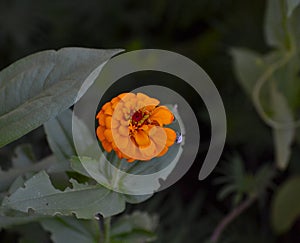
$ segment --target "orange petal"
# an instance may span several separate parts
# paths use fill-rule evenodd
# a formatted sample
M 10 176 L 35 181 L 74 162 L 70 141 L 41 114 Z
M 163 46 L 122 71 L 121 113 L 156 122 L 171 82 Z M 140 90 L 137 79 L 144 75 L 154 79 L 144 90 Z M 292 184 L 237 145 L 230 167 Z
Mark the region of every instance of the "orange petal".
M 122 136 L 118 135 L 120 136 L 116 136 L 115 141 L 118 147 L 121 148 L 126 148 L 129 142 L 129 137 L 127 136 Z
M 160 126 L 165 125 L 167 125 L 173 122 L 174 118 L 173 114 L 170 111 L 167 107 L 161 106 L 159 107 L 157 107 L 153 112 L 150 117 L 151 120 L 157 121 L 160 125 Z
M 164 132 L 163 128 L 157 127 L 153 127 L 149 132 L 149 134 L 151 138 L 156 144 L 159 147 L 165 146 L 165 144 L 167 139 L 166 135 L 167 136 L 166 132 Z
M 112 131 L 110 129 L 106 129 L 104 132 L 104 135 L 107 141 L 108 140 L 110 142 L 114 141 L 113 140 Z
M 163 150 L 156 156 L 159 157 L 160 157 L 166 154 L 168 150 L 168 147 L 165 146 Z
M 104 110 L 104 114 L 109 115 L 113 115 L 113 110 L 110 104 L 109 106 L 106 106 L 108 107 Z
M 121 125 L 124 126 L 128 126 L 130 122 L 128 121 L 130 120 L 121 119 L 123 120 L 120 120 Z
M 139 128 L 142 130 L 146 132 L 150 132 L 148 131 L 153 127 L 150 125 L 143 125 Z
M 105 123 L 106 128 L 111 128 L 112 127 L 111 122 L 112 124 L 112 117 L 110 116 L 106 116 Z
M 118 120 L 114 119 L 110 116 L 106 116 L 105 121 L 105 126 L 108 128 L 117 128 L 120 124 Z
M 136 160 L 132 158 L 128 158 L 127 161 L 128 162 L 130 163 L 135 161 Z
M 117 103 L 121 100 L 120 99 L 119 97 L 116 97 L 112 99 L 111 102 L 113 104 Z
M 114 112 L 113 117 L 118 120 L 123 120 L 124 118 L 124 112 L 123 114 L 122 109 L 119 109 L 119 106 Z
M 154 142 L 151 141 L 149 146 L 142 148 L 140 148 L 140 151 L 143 156 L 146 159 L 144 160 L 149 160 L 156 156 L 156 147 L 154 143 Z
M 166 133 L 167 137 L 166 146 L 169 147 L 174 144 L 174 143 L 176 139 L 176 135 L 175 131 L 169 128 L 164 128 L 164 130 Z
M 109 141 L 104 140 L 103 142 L 102 140 L 102 145 L 103 147 L 107 152 L 111 152 L 112 151 L 112 147 L 111 143 L 107 142 Z
M 149 98 L 145 100 L 144 101 L 145 106 L 155 106 L 153 107 L 159 106 L 157 105 L 161 102 L 158 100 L 153 98 Z
M 117 152 L 118 150 L 118 148 L 114 142 L 113 140 L 111 143 L 113 150 Z
M 100 115 L 100 114 L 102 110 L 101 110 L 97 113 L 96 118 L 97 119 L 99 119 Z
M 141 130 L 137 131 L 134 135 L 134 138 L 136 142 L 138 145 L 139 146 L 143 147 L 148 146 L 150 145 L 150 141 L 149 137 L 147 133 Z
M 116 152 L 117 156 L 121 159 L 123 158 L 121 151 L 117 150 Z
M 117 102 L 111 104 L 113 105 L 111 106 L 113 110 L 117 107 L 119 103 Z
M 117 96 L 120 97 L 118 98 L 122 99 L 129 93 L 123 93 Z
M 132 108 L 132 109 L 135 108 L 135 110 L 141 109 L 146 106 L 145 105 L 144 101 L 139 100 L 135 103 L 137 104 L 133 107 Z
M 98 120 L 98 122 L 101 126 L 105 126 L 105 121 L 106 115 L 105 117 L 104 113 L 102 109 L 98 114 L 97 116 Z
M 121 152 L 124 152 L 128 158 L 131 158 L 135 160 L 137 157 L 138 159 L 139 153 L 139 151 L 137 146 L 136 146 L 134 141 L 130 140 L 129 141 L 129 142 L 126 148 Z
M 146 110 L 150 112 L 152 112 L 156 107 L 156 105 L 153 105 L 149 104 L 151 105 L 147 105 L 143 108 Z
M 122 94 L 117 97 L 121 98 L 122 101 L 126 103 L 127 102 L 131 100 L 136 98 L 136 95 L 133 93 L 124 93 L 126 94 Z
M 105 140 L 105 138 L 104 134 L 105 128 L 101 126 L 98 126 L 96 132 L 98 139 L 101 141 Z
M 120 126 L 120 122 L 116 119 L 115 118 L 114 116 L 111 123 L 112 128 L 116 128 Z
M 120 126 L 118 130 L 119 134 L 123 136 L 129 136 L 129 131 L 127 126 Z
M 150 97 L 142 93 L 137 93 L 136 96 L 138 100 L 145 100 L 150 98 Z
M 105 103 L 102 107 L 102 110 L 105 110 L 111 105 L 110 102 Z
M 152 98 L 142 93 L 137 93 L 137 98 L 139 101 L 143 101 L 144 105 L 151 105 L 156 106 L 160 103 L 159 100 L 158 100 L 154 98 Z

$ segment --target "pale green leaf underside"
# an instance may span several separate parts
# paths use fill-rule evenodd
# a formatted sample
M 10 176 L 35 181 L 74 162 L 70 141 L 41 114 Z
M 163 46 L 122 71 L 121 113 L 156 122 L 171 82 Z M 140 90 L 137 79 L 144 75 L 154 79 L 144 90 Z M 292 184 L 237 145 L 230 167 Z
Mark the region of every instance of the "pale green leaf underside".
M 280 233 L 284 233 L 288 231 L 292 226 L 295 221 L 296 221 L 300 214 L 300 193 L 299 195 L 300 187 L 300 177 L 295 177 L 290 179 L 281 186 L 278 190 L 273 200 L 272 211 L 272 223 L 274 228 L 276 232 Z
M 291 152 L 291 146 L 294 139 L 295 131 L 295 126 L 291 126 L 286 128 L 273 128 L 274 141 L 275 145 L 276 157 L 276 163 L 278 168 L 283 169 L 287 167 L 290 158 Z M 274 83 L 271 89 L 271 97 L 273 112 L 273 117 L 276 121 L 284 123 L 293 123 L 293 115 L 290 109 L 285 97 L 279 92 Z
M 268 0 L 267 4 L 267 8 L 265 18 L 265 34 L 267 43 L 271 46 L 276 48 L 285 49 L 291 49 L 291 45 L 295 45 L 299 47 L 299 25 L 300 11 L 299 7 L 300 1 L 298 0 Z
M 80 48 L 64 48 L 57 51 L 51 50 L 40 52 L 21 59 L 0 72 L 0 147 L 1 147 L 17 139 L 41 125 L 52 117 L 54 117 L 64 110 L 71 106 L 76 101 L 79 89 L 86 80 L 91 84 L 97 76 L 100 71 L 103 64 L 114 55 L 122 50 L 103 50 Z
M 300 3 L 300 0 L 287 0 L 287 13 L 289 17 L 291 16 L 294 10 L 294 9 L 298 7 Z
M 238 80 L 245 91 L 251 97 L 254 86 L 264 70 L 264 64 L 261 56 L 258 54 L 252 51 L 244 49 L 238 49 L 236 48 L 231 51 L 232 57 L 233 55 L 234 66 L 235 72 L 238 79 Z

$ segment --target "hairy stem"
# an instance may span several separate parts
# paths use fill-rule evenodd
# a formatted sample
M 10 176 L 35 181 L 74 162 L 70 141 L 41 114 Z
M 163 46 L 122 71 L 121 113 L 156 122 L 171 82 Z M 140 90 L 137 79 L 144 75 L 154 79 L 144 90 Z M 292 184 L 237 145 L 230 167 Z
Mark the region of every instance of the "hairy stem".
M 97 242 L 102 243 L 104 242 L 104 229 L 103 218 L 101 214 L 99 213 L 95 215 L 95 218 L 98 222 L 100 234 L 99 237 L 99 241 Z
M 110 243 L 110 237 L 111 221 L 111 217 L 107 217 L 109 218 L 105 218 L 104 221 L 104 243 Z
M 227 226 L 233 221 L 242 213 L 254 203 L 257 198 L 256 196 L 252 196 L 245 200 L 245 201 L 235 208 L 221 220 L 215 229 L 210 239 L 211 243 L 217 243 L 222 233 Z

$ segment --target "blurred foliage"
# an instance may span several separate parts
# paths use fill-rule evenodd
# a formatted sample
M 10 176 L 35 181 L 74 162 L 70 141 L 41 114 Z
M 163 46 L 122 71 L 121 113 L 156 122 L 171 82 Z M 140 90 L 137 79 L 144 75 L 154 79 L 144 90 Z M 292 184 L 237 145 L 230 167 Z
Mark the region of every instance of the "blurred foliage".
M 197 62 L 213 79 L 223 98 L 228 120 L 228 138 L 224 153 L 228 159 L 222 161 L 218 170 L 205 181 L 197 184 L 197 174 L 206 149 L 201 149 L 197 162 L 183 179 L 171 188 L 138 205 L 128 205 L 126 214 L 113 218 L 111 242 L 146 242 L 151 240 L 157 242 L 206 242 L 220 220 L 246 198 L 254 194 L 258 197 L 258 202 L 226 228 L 219 240 L 220 243 L 272 242 L 277 243 L 300 242 L 299 233 L 299 157 L 300 134 L 296 124 L 300 113 L 299 57 L 300 39 L 300 13 L 299 0 L 240 1 L 234 0 L 141 1 L 125 0 L 119 1 L 97 0 L 83 1 L 9 0 L 0 0 L 0 69 L 29 54 L 47 49 L 58 49 L 69 46 L 75 46 L 106 49 L 124 48 L 128 51 L 143 48 L 160 48 L 178 52 Z M 71 181 L 74 187 L 70 189 L 69 177 L 75 178 L 79 183 L 95 183 L 92 179 L 69 170 L 68 160 L 74 151 L 67 139 L 67 127 L 55 119 L 44 125 L 45 131 L 40 127 L 16 141 L 0 149 L 0 201 L 6 196 L 25 193 L 28 197 L 33 196 L 23 188 L 25 181 L 32 180 L 35 172 L 45 170 L 50 176 L 51 182 L 45 177 L 52 190 L 76 190 L 75 180 Z M 14 210 L 0 208 L 0 242 L 50 242 L 65 242 L 73 239 L 82 242 L 96 242 L 102 235 L 101 222 L 94 220 L 78 220 L 71 217 L 47 217 L 43 215 L 36 215 L 26 207 L 22 212 L 17 211 L 23 206 L 16 200 Z M 209 142 L 209 124 L 205 108 L 197 103 L 200 122 L 206 129 L 200 130 L 203 147 Z M 125 198 L 122 202 L 141 202 L 145 198 Z M 154 217 L 142 212 L 135 213 L 137 209 L 148 212 Z M 0 103 L 0 110 L 5 108 L 4 103 Z M 64 131 L 56 135 L 53 130 Z M 281 169 L 275 175 L 275 167 Z M 57 158 L 65 163 L 58 164 Z

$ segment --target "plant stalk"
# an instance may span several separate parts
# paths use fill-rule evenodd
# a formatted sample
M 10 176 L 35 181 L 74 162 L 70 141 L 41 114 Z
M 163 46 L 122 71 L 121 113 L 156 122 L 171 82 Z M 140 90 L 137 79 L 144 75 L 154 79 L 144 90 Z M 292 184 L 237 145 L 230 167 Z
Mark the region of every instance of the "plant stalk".
M 221 220 L 215 229 L 210 239 L 210 242 L 213 243 L 217 243 L 222 233 L 229 224 L 233 221 L 248 208 L 256 201 L 257 197 L 255 196 L 251 196 L 238 206 L 235 208 Z
M 110 239 L 111 223 L 111 217 L 107 217 L 109 218 L 105 218 L 104 221 L 104 243 L 110 243 Z

